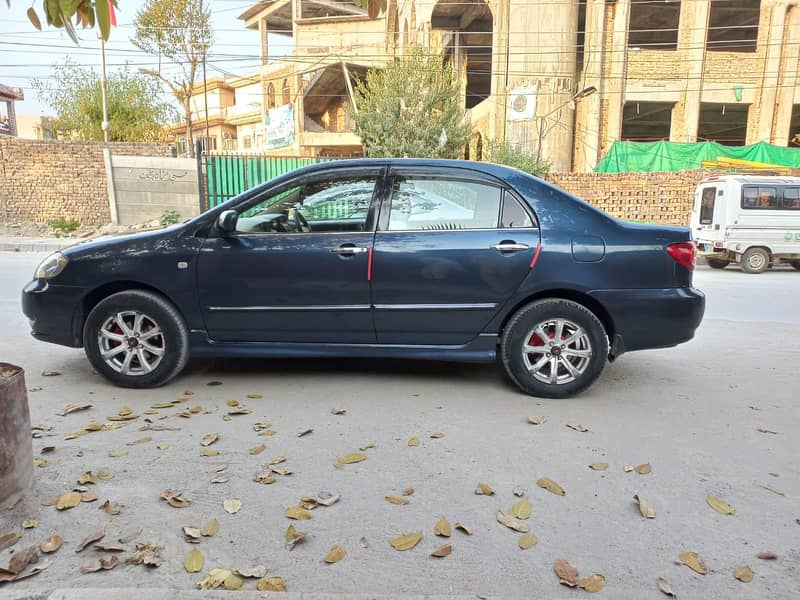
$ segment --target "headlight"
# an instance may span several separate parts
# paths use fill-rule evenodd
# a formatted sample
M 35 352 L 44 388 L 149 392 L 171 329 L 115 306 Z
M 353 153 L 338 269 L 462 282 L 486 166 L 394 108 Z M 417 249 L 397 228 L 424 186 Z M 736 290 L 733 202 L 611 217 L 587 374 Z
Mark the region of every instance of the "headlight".
M 61 252 L 56 252 L 45 259 L 37 268 L 35 274 L 35 279 L 52 279 L 61 273 L 68 263 L 68 259 Z

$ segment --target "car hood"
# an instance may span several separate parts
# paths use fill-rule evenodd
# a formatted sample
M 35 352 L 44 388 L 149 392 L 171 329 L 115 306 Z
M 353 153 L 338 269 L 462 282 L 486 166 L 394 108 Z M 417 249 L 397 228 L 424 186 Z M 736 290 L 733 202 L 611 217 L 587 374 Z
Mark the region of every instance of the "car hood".
M 66 248 L 62 252 L 69 258 L 75 258 L 89 254 L 95 254 L 99 252 L 108 252 L 129 253 L 133 254 L 144 251 L 151 251 L 180 235 L 185 228 L 185 224 L 177 224 L 165 228 L 142 231 L 130 234 L 116 234 L 97 237 Z

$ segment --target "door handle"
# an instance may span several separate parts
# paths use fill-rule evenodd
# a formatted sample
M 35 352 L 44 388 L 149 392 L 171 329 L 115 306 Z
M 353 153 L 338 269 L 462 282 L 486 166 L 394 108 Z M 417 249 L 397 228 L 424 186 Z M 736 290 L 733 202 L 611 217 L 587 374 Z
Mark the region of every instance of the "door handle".
M 503 243 L 491 245 L 490 249 L 500 252 L 517 252 L 527 250 L 530 248 L 528 245 L 519 243 L 509 242 L 503 242 Z
M 340 246 L 342 247 L 333 248 L 329 251 L 334 254 L 341 255 L 351 255 L 367 253 L 369 249 L 364 247 L 346 246 Z

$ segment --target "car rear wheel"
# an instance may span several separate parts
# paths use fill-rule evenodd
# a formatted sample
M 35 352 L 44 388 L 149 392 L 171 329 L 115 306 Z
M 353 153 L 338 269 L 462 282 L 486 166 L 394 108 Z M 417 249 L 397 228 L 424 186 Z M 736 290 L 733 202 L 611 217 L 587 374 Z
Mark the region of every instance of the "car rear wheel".
M 800 260 L 793 260 L 795 261 L 790 261 L 790 265 L 796 270 L 800 271 Z
M 565 299 L 550 298 L 536 301 L 524 306 L 511 318 L 502 336 L 500 351 L 501 359 L 508 376 L 522 391 L 538 397 L 565 398 L 579 393 L 591 386 L 601 373 L 606 363 L 609 350 L 609 344 L 606 332 L 601 322 L 592 312 L 582 305 Z
M 763 248 L 754 247 L 746 250 L 741 259 L 741 268 L 745 273 L 754 274 L 758 274 L 763 272 L 769 267 L 769 253 Z
M 706 259 L 708 266 L 713 269 L 723 269 L 727 267 L 730 263 L 730 261 L 721 259 Z
M 98 372 L 113 383 L 122 387 L 147 388 L 160 386 L 172 379 L 182 370 L 189 358 L 189 342 L 188 331 L 182 317 L 174 306 L 162 297 L 151 292 L 140 290 L 131 290 L 114 294 L 97 303 L 87 318 L 84 330 L 84 347 L 87 357 Z

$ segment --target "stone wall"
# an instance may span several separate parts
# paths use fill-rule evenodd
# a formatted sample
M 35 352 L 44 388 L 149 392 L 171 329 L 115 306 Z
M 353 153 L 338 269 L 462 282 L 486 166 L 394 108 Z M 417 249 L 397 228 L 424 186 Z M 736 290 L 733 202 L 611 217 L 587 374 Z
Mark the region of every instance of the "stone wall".
M 103 225 L 111 222 L 103 154 L 103 148 L 108 147 L 113 154 L 145 156 L 172 156 L 172 146 L 164 143 L 108 143 L 69 141 L 39 141 L 4 138 L 0 140 L 0 218 L 4 223 L 19 222 L 47 223 L 60 218 L 77 220 L 83 225 Z
M 710 173 L 698 169 L 678 172 L 604 174 L 606 173 L 554 173 L 547 176 L 547 180 L 574 195 L 581 198 L 614 216 L 624 219 L 647 221 L 688 227 L 695 188 L 698 182 Z

